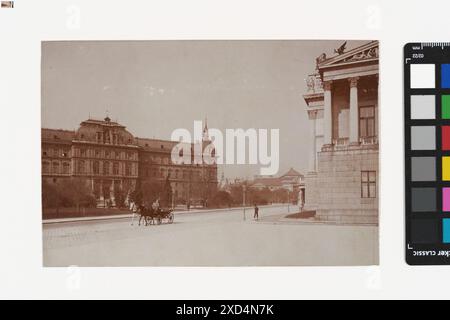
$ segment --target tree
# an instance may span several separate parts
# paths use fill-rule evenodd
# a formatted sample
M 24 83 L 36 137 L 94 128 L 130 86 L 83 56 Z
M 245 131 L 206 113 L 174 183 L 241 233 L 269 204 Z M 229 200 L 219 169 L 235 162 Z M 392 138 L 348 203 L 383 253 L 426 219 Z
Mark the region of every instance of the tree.
M 43 179 L 42 184 L 42 204 L 43 208 L 59 208 L 62 204 L 61 198 L 58 189 L 55 184 L 50 183 Z
M 142 204 L 143 204 L 147 207 L 150 207 L 153 202 L 154 202 L 161 197 L 162 190 L 162 186 L 160 182 L 150 180 L 152 181 L 147 181 L 142 183 L 140 187 L 141 198 Z
M 96 207 L 96 200 L 90 189 L 87 185 L 86 179 L 80 178 L 71 178 L 62 181 L 59 185 L 58 188 L 60 191 L 61 198 L 63 205 L 68 207 L 73 206 L 77 207 L 77 211 L 79 211 L 80 207 Z
M 211 205 L 217 207 L 227 206 L 231 206 L 233 203 L 234 202 L 232 197 L 231 194 L 225 191 L 218 191 L 212 196 L 211 201 Z
M 126 195 L 123 189 L 119 187 L 116 187 L 114 190 L 114 194 L 115 204 L 117 208 L 122 208 L 126 205 L 125 204 Z
M 160 199 L 160 203 L 161 207 L 171 207 L 172 203 L 172 188 L 169 180 L 169 176 L 167 176 L 166 180 L 162 189 L 162 191 Z
M 69 178 L 53 184 L 43 180 L 42 189 L 43 208 L 55 208 L 57 209 L 61 207 L 76 207 L 78 211 L 80 207 L 96 207 L 96 199 L 87 185 L 86 180 L 79 178 Z

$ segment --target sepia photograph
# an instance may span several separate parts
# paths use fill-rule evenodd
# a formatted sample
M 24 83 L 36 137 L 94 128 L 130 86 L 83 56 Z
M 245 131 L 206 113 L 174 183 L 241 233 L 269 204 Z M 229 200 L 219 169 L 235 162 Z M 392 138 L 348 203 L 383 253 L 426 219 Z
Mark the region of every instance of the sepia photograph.
M 366 266 L 379 264 L 379 105 L 379 42 L 372 40 L 245 40 L 43 41 L 41 47 L 41 154 L 43 267 L 106 267 L 203 266 L 232 267 L 261 266 Z

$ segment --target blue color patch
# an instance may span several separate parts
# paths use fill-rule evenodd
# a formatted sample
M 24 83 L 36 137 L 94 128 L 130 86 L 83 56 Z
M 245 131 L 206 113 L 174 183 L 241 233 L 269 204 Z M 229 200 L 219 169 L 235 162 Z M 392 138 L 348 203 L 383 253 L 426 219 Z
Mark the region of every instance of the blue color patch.
M 450 243 L 450 219 L 446 218 L 447 219 L 443 219 L 443 243 Z
M 442 64 L 441 69 L 441 87 L 444 88 L 450 88 L 450 64 Z

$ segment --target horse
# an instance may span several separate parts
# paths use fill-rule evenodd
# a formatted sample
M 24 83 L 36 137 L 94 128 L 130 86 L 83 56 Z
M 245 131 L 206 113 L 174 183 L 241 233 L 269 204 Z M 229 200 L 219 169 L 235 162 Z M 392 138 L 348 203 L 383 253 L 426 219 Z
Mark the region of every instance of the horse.
M 153 223 L 153 216 L 154 216 L 152 208 L 148 208 L 143 205 L 140 205 L 138 211 L 139 215 L 140 213 L 139 224 L 138 223 L 139 227 L 141 224 L 141 220 L 144 219 L 145 226 L 148 226 L 149 222 L 150 218 L 151 219 L 151 223 Z

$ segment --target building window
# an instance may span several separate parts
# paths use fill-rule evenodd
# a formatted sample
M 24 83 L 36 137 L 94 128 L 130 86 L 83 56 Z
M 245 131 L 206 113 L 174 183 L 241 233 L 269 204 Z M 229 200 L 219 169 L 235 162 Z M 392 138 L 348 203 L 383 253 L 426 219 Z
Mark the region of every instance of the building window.
M 70 172 L 70 164 L 66 162 L 64 162 L 63 165 L 63 174 L 69 174 Z
M 100 150 L 99 149 L 95 149 L 95 157 L 99 158 L 101 155 Z
M 60 173 L 60 167 L 58 162 L 53 162 L 52 169 L 53 173 L 58 174 Z
M 43 151 L 43 156 L 47 156 L 47 151 Z
M 113 174 L 115 175 L 119 175 L 119 164 L 118 162 L 114 162 L 113 167 Z
M 58 149 L 54 149 L 53 152 L 53 156 L 58 157 L 59 155 L 59 150 Z
M 104 134 L 104 143 L 106 144 L 110 144 L 111 140 L 110 142 L 110 133 L 109 131 L 105 131 Z
M 360 123 L 360 137 L 363 138 L 367 138 L 374 137 L 376 136 L 375 127 L 375 107 L 373 106 L 369 106 L 365 107 L 361 107 L 360 110 L 360 115 L 359 119 Z
M 107 162 L 104 162 L 103 167 L 103 174 L 105 175 L 109 175 L 110 168 L 108 167 L 110 166 L 109 162 L 105 161 Z
M 110 152 L 109 151 L 105 151 L 105 157 L 108 158 L 110 157 Z
M 82 157 L 86 157 L 86 149 L 80 149 L 80 156 Z
M 68 150 L 64 150 L 62 154 L 63 157 L 67 158 L 69 155 L 69 151 Z
M 45 161 L 43 162 L 42 163 L 42 169 L 43 173 L 49 173 L 50 171 L 50 166 L 49 162 Z
M 131 176 L 132 174 L 132 170 L 131 165 L 132 164 L 128 163 L 126 165 L 126 174 L 127 176 Z
M 376 198 L 376 171 L 361 171 L 361 198 Z
M 78 163 L 78 173 L 82 174 L 85 173 L 85 162 L 84 160 L 80 160 Z
M 96 136 L 97 140 L 97 143 L 101 143 L 102 141 L 102 132 L 97 132 Z
M 93 173 L 97 175 L 100 173 L 99 164 L 99 162 L 98 161 L 94 161 L 93 164 Z

